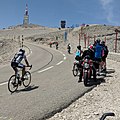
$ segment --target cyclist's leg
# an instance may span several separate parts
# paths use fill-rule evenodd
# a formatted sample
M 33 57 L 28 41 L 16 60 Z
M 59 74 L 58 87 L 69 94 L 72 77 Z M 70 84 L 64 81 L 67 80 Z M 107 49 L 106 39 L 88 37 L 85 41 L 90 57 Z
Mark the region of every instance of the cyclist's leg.
M 11 66 L 13 69 L 15 73 L 16 76 L 18 72 L 17 66 L 19 66 L 17 65 L 19 64 L 13 62 L 12 61 Z
M 18 66 L 20 68 L 22 68 L 22 75 L 21 79 L 22 81 L 25 73 L 25 65 L 21 63 L 19 63 Z

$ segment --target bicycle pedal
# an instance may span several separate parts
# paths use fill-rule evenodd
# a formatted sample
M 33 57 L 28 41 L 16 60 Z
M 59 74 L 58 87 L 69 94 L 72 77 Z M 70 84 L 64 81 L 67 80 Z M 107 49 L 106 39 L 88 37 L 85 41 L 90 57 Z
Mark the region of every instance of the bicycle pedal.
M 22 82 L 23 81 L 18 81 L 18 85 L 21 86 Z

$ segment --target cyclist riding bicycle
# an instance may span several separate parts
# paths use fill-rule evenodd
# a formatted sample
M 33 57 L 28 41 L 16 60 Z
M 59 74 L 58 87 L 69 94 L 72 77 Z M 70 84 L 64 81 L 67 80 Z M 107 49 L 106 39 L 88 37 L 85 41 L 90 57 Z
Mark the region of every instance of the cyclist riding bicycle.
M 14 57 L 11 62 L 11 66 L 15 72 L 15 74 L 16 76 L 18 72 L 18 68 L 22 68 L 22 76 L 21 80 L 24 80 L 23 75 L 24 77 L 25 71 L 25 65 L 22 63 L 21 63 L 23 59 L 24 59 L 27 66 L 30 66 L 26 56 L 25 54 L 25 50 L 21 49 L 20 48 L 19 52 L 14 55 Z
M 75 53 L 75 60 L 80 61 L 81 59 L 81 54 L 82 52 L 80 44 L 79 47 L 78 45 Z

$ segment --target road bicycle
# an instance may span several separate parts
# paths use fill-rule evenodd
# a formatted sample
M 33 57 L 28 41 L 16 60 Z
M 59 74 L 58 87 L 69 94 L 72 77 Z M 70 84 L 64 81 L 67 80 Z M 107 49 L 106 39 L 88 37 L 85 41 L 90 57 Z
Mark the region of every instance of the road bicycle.
M 31 75 L 30 71 L 29 71 L 32 67 L 32 65 L 30 66 L 26 66 L 24 67 L 29 67 L 29 70 L 27 70 L 25 70 L 25 73 L 23 77 L 25 79 L 21 80 L 22 74 L 21 76 L 20 71 L 22 71 L 22 69 L 19 70 L 18 73 L 11 76 L 8 81 L 8 89 L 11 93 L 15 92 L 18 88 L 18 86 L 21 86 L 23 84 L 24 87 L 28 87 L 30 85 L 31 81 Z
M 79 61 L 74 61 L 73 67 L 72 71 L 74 76 L 77 76 L 79 71 L 79 66 L 78 68 L 79 64 Z

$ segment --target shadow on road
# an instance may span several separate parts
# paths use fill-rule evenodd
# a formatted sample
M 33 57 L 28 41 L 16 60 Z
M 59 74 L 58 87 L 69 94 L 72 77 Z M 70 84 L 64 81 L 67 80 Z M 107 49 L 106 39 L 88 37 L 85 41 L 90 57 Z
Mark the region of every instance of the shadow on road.
M 115 70 L 113 69 L 107 69 L 107 74 L 110 74 L 115 72 Z
M 94 85 L 100 85 L 101 83 L 105 83 L 105 80 L 102 76 L 101 78 L 97 78 L 95 82 L 94 79 L 90 79 L 88 82 L 88 85 L 85 87 L 90 87 Z
M 105 83 L 105 78 L 108 77 L 113 77 L 113 76 L 109 74 L 116 72 L 115 71 L 114 69 L 107 69 L 106 75 L 104 76 L 98 76 L 95 82 L 94 79 L 90 79 L 88 82 L 88 85 L 85 87 L 90 87 L 94 85 L 100 85 L 101 83 Z
M 15 91 L 18 93 L 21 92 L 25 92 L 34 90 L 40 87 L 38 86 L 32 85 L 34 86 L 29 86 L 23 89 Z

